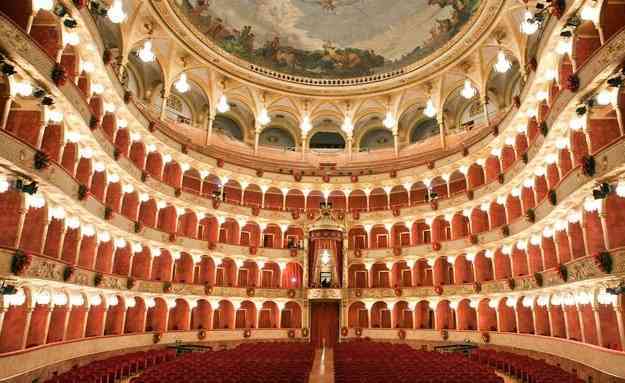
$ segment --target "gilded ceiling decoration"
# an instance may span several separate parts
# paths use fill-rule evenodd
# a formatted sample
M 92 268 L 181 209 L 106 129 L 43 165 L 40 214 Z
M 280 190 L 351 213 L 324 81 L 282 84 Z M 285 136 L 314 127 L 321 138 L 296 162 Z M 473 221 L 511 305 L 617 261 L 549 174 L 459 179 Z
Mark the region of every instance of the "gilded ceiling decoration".
M 231 0 L 169 0 L 184 21 L 193 26 L 204 36 L 226 52 L 255 65 L 292 75 L 316 78 L 346 78 L 366 76 L 396 70 L 426 58 L 460 34 L 478 12 L 480 0 Z

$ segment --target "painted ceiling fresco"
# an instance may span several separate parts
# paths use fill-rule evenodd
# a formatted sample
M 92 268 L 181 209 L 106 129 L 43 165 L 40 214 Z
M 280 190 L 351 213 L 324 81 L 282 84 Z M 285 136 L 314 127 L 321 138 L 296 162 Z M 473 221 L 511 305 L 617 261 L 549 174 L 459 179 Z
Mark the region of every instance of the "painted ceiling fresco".
M 462 30 L 479 8 L 479 0 L 169 0 L 178 10 L 179 15 L 187 22 L 193 25 L 206 37 L 227 52 L 256 65 L 287 74 L 317 78 L 344 78 L 364 76 L 394 70 L 423 59 L 444 45 Z

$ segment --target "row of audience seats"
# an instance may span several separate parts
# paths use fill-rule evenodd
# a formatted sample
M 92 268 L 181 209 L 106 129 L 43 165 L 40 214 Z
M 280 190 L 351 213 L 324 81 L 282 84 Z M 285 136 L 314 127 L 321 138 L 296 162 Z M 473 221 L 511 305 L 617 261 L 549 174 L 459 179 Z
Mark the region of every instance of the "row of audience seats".
M 83 366 L 73 368 L 48 380 L 47 383 L 114 383 L 118 380 L 131 376 L 149 368 L 175 359 L 177 353 L 173 350 L 164 350 L 152 350 L 144 352 L 136 352 L 128 354 L 120 355 L 105 359 L 94 361 Z
M 246 343 L 232 349 L 185 354 L 168 363 L 159 365 L 147 370 L 139 376 L 132 379 L 130 383 L 152 383 L 173 382 L 196 383 L 307 383 L 314 358 L 314 349 L 312 345 L 305 343 L 294 343 Z
M 543 360 L 538 360 L 527 356 L 506 352 L 484 349 L 479 349 L 471 352 L 470 359 L 484 365 L 487 365 L 497 369 L 503 371 L 508 375 L 515 377 L 523 382 L 532 383 L 585 383 L 575 375 L 565 371 L 559 367 L 547 363 Z
M 334 353 L 335 383 L 378 383 L 382 382 L 409 383 L 504 383 L 503 379 L 496 375 L 494 368 L 483 365 L 458 353 L 442 353 L 417 350 L 406 344 L 378 343 L 364 340 L 338 344 L 335 348 Z

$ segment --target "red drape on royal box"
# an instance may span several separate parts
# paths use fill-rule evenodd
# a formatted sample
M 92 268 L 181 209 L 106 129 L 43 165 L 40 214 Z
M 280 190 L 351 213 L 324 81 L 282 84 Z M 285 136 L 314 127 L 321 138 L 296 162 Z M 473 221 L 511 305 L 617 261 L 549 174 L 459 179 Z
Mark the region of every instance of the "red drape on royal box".
M 321 347 L 324 345 L 329 348 L 333 347 L 338 342 L 339 326 L 339 302 L 315 302 L 311 304 L 311 341 L 315 347 Z
M 310 287 L 317 287 L 319 284 L 319 276 L 317 268 L 319 258 L 324 250 L 328 250 L 330 254 L 336 256 L 334 274 L 333 284 L 341 288 L 343 268 L 342 239 L 342 233 L 338 231 L 324 230 L 319 231 L 315 231 L 311 237 L 309 248 L 309 281 Z

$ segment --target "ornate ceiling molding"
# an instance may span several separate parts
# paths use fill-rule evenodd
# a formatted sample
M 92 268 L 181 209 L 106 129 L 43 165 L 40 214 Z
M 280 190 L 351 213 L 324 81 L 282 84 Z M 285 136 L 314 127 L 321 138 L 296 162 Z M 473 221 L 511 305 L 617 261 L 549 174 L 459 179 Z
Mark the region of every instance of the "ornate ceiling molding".
M 430 80 L 472 53 L 489 34 L 498 23 L 504 9 L 504 2 L 497 0 L 484 0 L 473 20 L 442 47 L 420 61 L 395 71 L 357 78 L 337 79 L 316 79 L 285 74 L 259 67 L 226 52 L 200 33 L 197 28 L 184 22 L 183 17 L 177 13 L 168 0 L 150 0 L 148 3 L 153 13 L 160 23 L 177 42 L 208 66 L 224 75 L 245 83 L 284 94 L 295 94 L 308 97 L 329 98 L 342 98 L 364 96 L 370 97 L 413 86 L 418 83 Z

